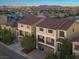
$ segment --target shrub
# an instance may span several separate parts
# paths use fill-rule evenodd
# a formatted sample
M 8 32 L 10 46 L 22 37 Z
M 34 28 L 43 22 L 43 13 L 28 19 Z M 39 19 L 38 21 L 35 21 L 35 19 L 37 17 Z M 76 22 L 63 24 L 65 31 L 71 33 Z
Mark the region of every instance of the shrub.
M 24 52 L 26 49 L 26 52 L 33 51 L 31 50 L 35 49 L 36 45 L 36 42 L 34 38 L 30 36 L 25 36 L 22 41 L 21 44 L 24 49 Z

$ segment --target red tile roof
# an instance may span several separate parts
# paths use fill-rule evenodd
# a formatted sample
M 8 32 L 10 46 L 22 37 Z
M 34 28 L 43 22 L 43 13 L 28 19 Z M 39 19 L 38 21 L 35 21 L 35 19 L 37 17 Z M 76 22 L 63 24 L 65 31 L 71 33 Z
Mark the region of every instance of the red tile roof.
M 30 25 L 32 25 L 38 22 L 41 18 L 39 18 L 35 16 L 31 15 L 32 16 L 25 16 L 22 20 L 17 23 L 20 23 Z
M 13 27 L 17 27 L 17 23 L 16 22 L 12 22 L 10 21 L 3 24 L 4 25 Z
M 46 19 L 42 22 L 37 25 L 39 27 L 41 27 L 53 29 L 58 29 L 67 30 L 74 22 L 74 20 L 62 19 L 58 19 L 48 18 Z

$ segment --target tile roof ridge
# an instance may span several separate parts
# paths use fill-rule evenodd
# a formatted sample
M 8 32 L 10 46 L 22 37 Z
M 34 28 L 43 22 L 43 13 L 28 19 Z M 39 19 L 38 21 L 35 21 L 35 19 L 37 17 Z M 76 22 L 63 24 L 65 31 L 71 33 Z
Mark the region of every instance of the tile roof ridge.
M 64 22 L 60 24 L 58 24 L 59 26 L 59 28 L 63 27 L 61 26 L 67 23 L 69 21 L 67 20 L 63 20 Z

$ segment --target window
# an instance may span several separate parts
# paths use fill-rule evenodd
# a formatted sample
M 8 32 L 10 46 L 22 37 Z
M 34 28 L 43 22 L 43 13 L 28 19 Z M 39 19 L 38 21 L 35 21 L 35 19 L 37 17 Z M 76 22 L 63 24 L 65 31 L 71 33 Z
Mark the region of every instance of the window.
M 48 33 L 53 33 L 53 31 L 52 30 L 48 30 Z
M 27 24 L 27 28 L 29 29 L 30 28 Z
M 61 43 L 57 43 L 57 50 L 60 51 L 62 44 Z
M 62 31 L 59 32 L 60 37 L 64 37 L 64 32 Z
M 23 25 L 20 26 L 23 27 Z
M 38 41 L 45 43 L 44 42 L 44 36 L 38 35 Z
M 74 28 L 73 31 L 74 33 Z
M 75 50 L 79 50 L 79 45 L 75 45 Z
M 38 47 L 40 51 L 44 51 L 44 47 L 40 45 L 38 45 Z
M 47 37 L 46 39 L 46 43 L 50 45 L 54 46 L 54 39 Z
M 20 35 L 24 36 L 23 31 L 20 30 Z
M 28 36 L 30 34 L 27 32 L 25 32 L 25 36 Z
M 40 31 L 43 31 L 43 28 L 40 28 Z

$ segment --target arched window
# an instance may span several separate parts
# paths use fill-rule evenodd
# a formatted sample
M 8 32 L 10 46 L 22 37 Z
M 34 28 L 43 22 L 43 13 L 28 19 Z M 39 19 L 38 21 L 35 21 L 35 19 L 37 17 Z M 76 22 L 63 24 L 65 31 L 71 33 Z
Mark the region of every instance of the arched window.
M 64 37 L 64 31 L 60 31 L 59 34 L 60 37 Z
M 45 43 L 44 42 L 44 36 L 38 35 L 38 41 Z
M 46 44 L 48 44 L 54 46 L 54 39 L 47 37 L 46 40 Z

